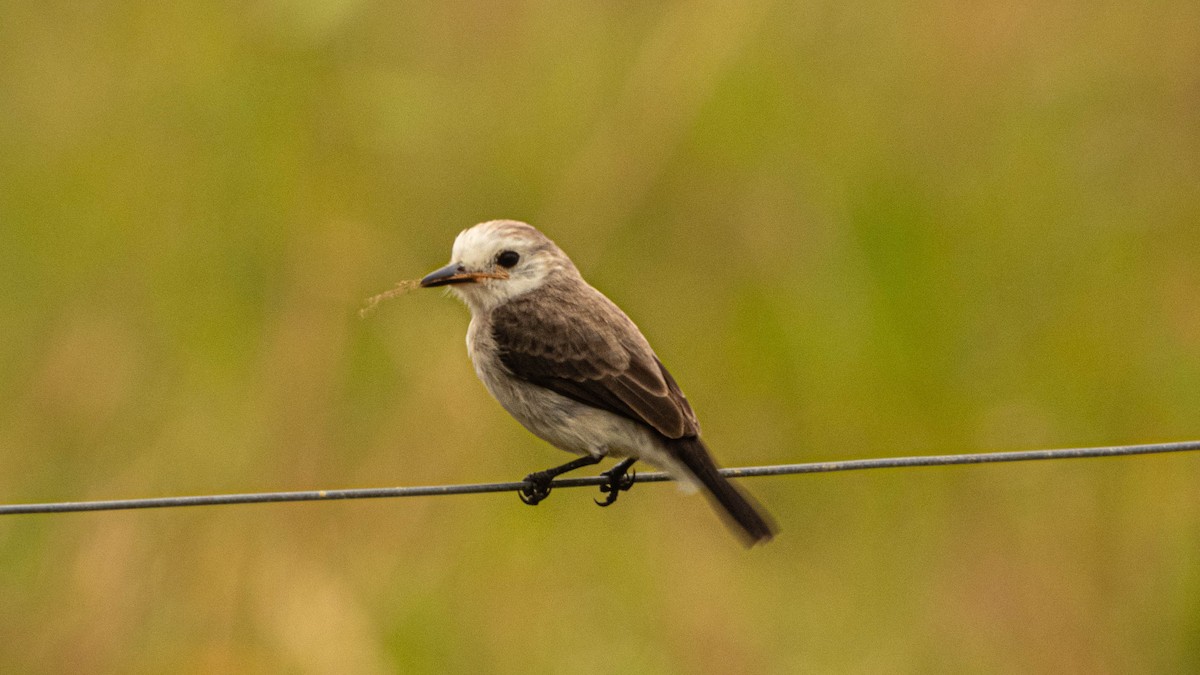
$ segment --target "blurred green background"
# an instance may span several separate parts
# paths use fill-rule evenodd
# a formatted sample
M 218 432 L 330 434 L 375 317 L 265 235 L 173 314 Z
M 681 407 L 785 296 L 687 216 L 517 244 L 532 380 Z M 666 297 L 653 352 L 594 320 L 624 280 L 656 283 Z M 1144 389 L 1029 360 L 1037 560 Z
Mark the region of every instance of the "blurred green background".
M 0 19 L 0 503 L 509 480 L 568 459 L 520 429 L 477 383 L 463 347 L 467 310 L 435 291 L 395 299 L 366 321 L 355 315 L 362 299 L 446 263 L 455 233 L 478 221 L 508 216 L 539 225 L 640 325 L 688 393 L 721 462 L 732 465 L 1179 440 L 1200 438 L 1200 3 L 1180 2 L 581 2 L 419 3 L 259 0 L 252 2 L 3 2 Z M 745 552 L 701 500 L 658 484 L 635 489 L 610 510 L 593 507 L 590 491 L 564 491 L 534 510 L 509 495 L 2 518 L 0 522 L 0 672 L 124 672 L 1179 672 L 1200 670 L 1200 458 L 1173 456 L 761 479 L 744 482 L 776 516 L 784 532 L 767 547 Z

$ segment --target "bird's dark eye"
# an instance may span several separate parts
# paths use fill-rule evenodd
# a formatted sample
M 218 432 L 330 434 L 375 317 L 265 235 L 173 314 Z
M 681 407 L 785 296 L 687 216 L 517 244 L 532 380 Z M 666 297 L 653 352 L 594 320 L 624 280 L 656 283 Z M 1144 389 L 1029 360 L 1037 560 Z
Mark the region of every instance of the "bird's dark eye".
M 497 254 L 496 262 L 501 266 L 505 268 L 512 268 L 520 261 L 520 255 L 516 252 L 511 250 L 507 250 Z

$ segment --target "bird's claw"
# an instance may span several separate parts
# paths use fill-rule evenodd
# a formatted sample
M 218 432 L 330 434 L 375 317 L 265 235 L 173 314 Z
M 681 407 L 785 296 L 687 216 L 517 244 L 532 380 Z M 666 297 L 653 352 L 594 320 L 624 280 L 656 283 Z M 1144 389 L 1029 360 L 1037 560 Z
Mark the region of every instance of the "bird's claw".
M 598 506 L 605 507 L 615 503 L 621 491 L 628 491 L 635 482 L 636 471 L 627 471 L 623 467 L 619 471 L 615 470 L 602 473 L 606 480 L 600 486 L 600 491 L 605 494 L 604 500 L 593 500 Z
M 544 472 L 536 472 L 528 475 L 523 480 L 527 486 L 518 491 L 518 495 L 522 502 L 531 506 L 535 506 L 547 497 L 551 491 L 550 483 L 554 477 Z

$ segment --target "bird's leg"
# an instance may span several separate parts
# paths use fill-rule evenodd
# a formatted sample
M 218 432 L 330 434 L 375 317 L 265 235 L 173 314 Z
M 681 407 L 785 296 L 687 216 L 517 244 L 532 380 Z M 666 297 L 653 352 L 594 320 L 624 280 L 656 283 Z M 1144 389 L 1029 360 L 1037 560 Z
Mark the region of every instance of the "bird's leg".
M 518 496 L 527 505 L 536 505 L 548 496 L 551 490 L 550 483 L 557 476 L 581 467 L 592 465 L 600 462 L 602 458 L 598 456 L 585 455 L 568 463 L 549 469 L 532 473 L 523 478 L 523 482 L 530 484 L 519 491 Z
M 628 491 L 633 484 L 637 472 L 629 473 L 629 469 L 638 460 L 635 458 L 626 458 L 609 470 L 602 473 L 606 480 L 600 487 L 600 491 L 607 494 L 603 501 L 595 500 L 596 504 L 603 507 L 607 507 L 616 501 L 620 491 Z

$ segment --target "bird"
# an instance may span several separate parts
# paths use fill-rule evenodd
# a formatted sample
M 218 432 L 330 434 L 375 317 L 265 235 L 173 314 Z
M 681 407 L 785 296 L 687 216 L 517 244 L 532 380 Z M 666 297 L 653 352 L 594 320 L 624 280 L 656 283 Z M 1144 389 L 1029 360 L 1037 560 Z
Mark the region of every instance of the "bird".
M 422 288 L 446 287 L 468 307 L 471 317 L 467 333 L 467 350 L 477 376 L 499 404 L 531 433 L 558 448 L 580 456 L 571 462 L 526 476 L 519 497 L 534 506 L 549 495 L 552 480 L 562 473 L 601 462 L 606 456 L 622 460 L 603 475 L 601 507 L 610 505 L 633 484 L 632 465 L 640 460 L 663 470 L 686 486 L 702 488 L 716 509 L 747 546 L 771 540 L 778 529 L 770 516 L 748 495 L 723 476 L 700 435 L 700 425 L 683 392 L 632 320 L 613 302 L 585 281 L 567 254 L 534 226 L 514 220 L 491 220 L 463 230 L 454 241 L 450 263 L 419 280 Z

